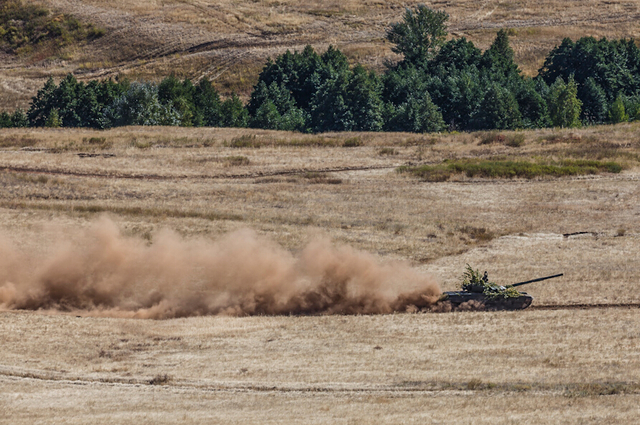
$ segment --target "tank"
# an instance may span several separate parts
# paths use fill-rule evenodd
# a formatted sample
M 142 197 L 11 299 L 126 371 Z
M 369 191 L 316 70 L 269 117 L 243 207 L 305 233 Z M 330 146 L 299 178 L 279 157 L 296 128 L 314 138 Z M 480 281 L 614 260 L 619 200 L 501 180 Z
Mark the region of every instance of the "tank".
M 505 286 L 498 285 L 489 281 L 487 272 L 485 271 L 483 276 L 476 270 L 467 265 L 467 269 L 463 275 L 462 290 L 444 292 L 440 301 L 449 302 L 454 310 L 458 309 L 497 310 L 520 310 L 529 307 L 533 301 L 533 297 L 525 292 L 521 292 L 515 289 L 516 287 L 532 283 L 563 276 L 562 273 L 534 279 Z

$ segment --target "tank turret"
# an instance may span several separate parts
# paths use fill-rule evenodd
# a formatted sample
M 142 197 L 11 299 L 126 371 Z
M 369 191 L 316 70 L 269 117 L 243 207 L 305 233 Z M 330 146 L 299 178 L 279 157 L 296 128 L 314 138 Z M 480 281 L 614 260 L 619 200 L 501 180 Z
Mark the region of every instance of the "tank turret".
M 472 309 L 495 310 L 518 310 L 528 308 L 531 304 L 534 298 L 525 292 L 521 292 L 515 289 L 516 287 L 553 278 L 563 276 L 562 273 L 503 286 L 490 282 L 486 270 L 482 276 L 479 271 L 474 269 L 467 264 L 466 269 L 463 275 L 462 287 L 462 291 L 449 291 L 443 293 L 442 301 L 449 302 L 453 309 L 467 307 Z

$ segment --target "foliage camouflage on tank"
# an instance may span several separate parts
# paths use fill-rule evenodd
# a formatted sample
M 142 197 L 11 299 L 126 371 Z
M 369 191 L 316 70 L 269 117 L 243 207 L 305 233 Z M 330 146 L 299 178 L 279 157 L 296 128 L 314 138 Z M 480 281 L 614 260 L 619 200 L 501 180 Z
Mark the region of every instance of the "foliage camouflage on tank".
M 467 264 L 462 277 L 462 291 L 452 291 L 444 292 L 441 301 L 450 303 L 453 309 L 463 309 L 466 307 L 470 309 L 487 310 L 517 310 L 524 309 L 530 306 L 534 298 L 525 292 L 516 291 L 515 287 L 526 284 L 557 277 L 562 276 L 562 274 L 558 274 L 505 286 L 499 285 L 489 280 L 486 270 L 483 275 L 476 269 Z

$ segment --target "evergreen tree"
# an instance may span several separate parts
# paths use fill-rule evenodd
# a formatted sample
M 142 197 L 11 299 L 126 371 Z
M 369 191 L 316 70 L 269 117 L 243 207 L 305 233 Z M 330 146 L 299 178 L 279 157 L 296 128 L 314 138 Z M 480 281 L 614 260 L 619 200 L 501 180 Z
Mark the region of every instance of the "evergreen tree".
M 251 118 L 249 127 L 267 129 L 279 129 L 282 117 L 276 106 L 271 100 L 268 99 L 261 103 L 260 107 L 256 111 L 255 116 Z
M 517 85 L 515 95 L 522 118 L 522 127 L 527 128 L 540 128 L 549 126 L 549 119 L 546 101 L 543 96 L 536 89 L 536 82 L 531 79 L 524 79 L 520 85 Z
M 222 126 L 227 127 L 247 127 L 249 119 L 249 115 L 247 110 L 243 105 L 241 101 L 237 95 L 233 92 L 232 96 L 224 101 L 221 106 L 221 110 Z
M 408 100 L 397 107 L 391 104 L 387 105 L 386 112 L 389 119 L 385 126 L 385 130 L 392 131 L 396 131 L 417 132 L 421 133 L 428 132 L 439 132 L 445 129 L 445 124 L 441 113 L 438 108 L 432 101 L 427 91 L 417 97 L 413 97 Z
M 15 128 L 21 128 L 28 127 L 29 125 L 29 121 L 26 114 L 25 113 L 22 109 L 18 108 L 14 112 L 11 117 L 11 126 Z
M 345 99 L 347 88 L 349 81 L 349 75 L 344 74 L 338 74 L 332 79 L 327 81 L 321 86 L 312 102 L 311 115 L 311 124 L 313 132 L 342 131 L 350 131 L 354 128 L 354 124 L 353 116 Z
M 326 65 L 323 59 L 315 52 L 311 46 L 306 46 L 302 53 L 288 51 L 273 61 L 269 60 L 260 75 L 257 87 L 263 82 L 267 87 L 274 83 L 278 86 L 284 86 L 289 91 L 295 102 L 295 106 L 309 111 L 311 101 L 320 86 L 330 72 L 330 66 Z M 326 59 L 337 60 L 341 53 L 330 45 Z M 250 115 L 255 115 L 260 105 L 250 101 L 248 106 Z
M 520 72 L 517 65 L 514 61 L 514 53 L 510 45 L 507 31 L 503 29 L 499 30 L 493 43 L 484 53 L 482 57 L 482 65 L 486 70 L 491 81 L 499 81 L 505 83 L 514 79 L 519 79 Z
M 54 106 L 53 99 L 54 92 L 57 87 L 52 77 L 49 77 L 45 84 L 32 99 L 30 107 L 27 114 L 31 126 L 36 127 L 44 127 L 49 115 L 50 111 Z
M 81 121 L 79 126 L 84 127 L 101 128 L 101 119 L 105 105 L 100 103 L 98 100 L 98 90 L 100 83 L 94 80 L 88 83 L 81 92 L 79 96 L 76 108 L 76 113 Z
M 624 96 L 623 98 L 625 110 L 628 116 L 629 121 L 637 120 L 640 116 L 640 95 L 636 95 L 634 96 Z
M 4 111 L 0 114 L 0 128 L 8 128 L 12 127 L 11 115 L 8 112 Z
M 475 67 L 471 67 L 466 70 L 461 72 L 453 72 L 447 77 L 443 79 L 432 79 L 428 86 L 428 90 L 434 100 L 434 103 L 439 106 L 446 124 L 452 129 L 463 130 L 470 130 L 474 128 L 474 120 L 482 102 L 485 94 L 487 83 L 481 80 L 479 71 Z
M 213 86 L 211 82 L 205 77 L 197 84 L 193 98 L 194 106 L 195 110 L 194 123 L 195 126 L 202 126 L 219 127 L 222 123 L 221 100 L 219 94 Z
M 427 78 L 424 71 L 413 66 L 401 66 L 394 69 L 389 69 L 383 77 L 382 97 L 383 101 L 398 106 L 408 101 L 413 97 L 427 91 Z
M 609 108 L 605 92 L 595 81 L 594 77 L 590 77 L 579 87 L 578 96 L 582 103 L 582 110 L 581 119 L 586 124 L 595 124 L 602 123 L 607 119 Z
M 352 130 L 361 131 L 381 131 L 383 124 L 382 110 L 383 104 L 380 97 L 381 89 L 381 84 L 374 72 L 368 73 L 362 66 L 358 65 L 353 70 L 346 88 L 346 95 L 347 107 L 351 113 L 353 123 Z
M 464 36 L 460 38 L 454 39 L 448 41 L 442 45 L 437 54 L 429 63 L 429 73 L 443 76 L 452 69 L 461 71 L 471 67 L 480 68 L 483 56 L 481 50 L 476 47 L 472 42 L 467 40 Z
M 502 87 L 494 82 L 487 92 L 480 106 L 479 111 L 476 117 L 476 126 L 480 129 L 515 129 L 522 126 L 522 119 L 517 102 L 514 95 L 507 89 Z
M 105 110 L 105 117 L 109 126 L 144 125 L 144 126 L 155 125 L 179 125 L 180 121 L 180 117 L 178 113 L 169 106 L 161 104 L 158 98 L 158 86 L 152 83 L 144 82 L 132 82 L 126 91 L 114 101 L 112 105 Z
M 78 113 L 80 99 L 84 90 L 84 84 L 78 81 L 72 74 L 68 74 L 60 83 L 58 87 L 54 90 L 52 102 L 52 109 L 57 109 L 62 126 L 67 127 L 80 127 L 82 124 L 82 119 Z
M 255 110 L 253 117 L 250 122 L 250 126 L 256 128 L 260 128 L 284 130 L 298 130 L 303 131 L 306 127 L 305 112 L 295 106 L 295 102 L 290 93 L 283 83 L 279 85 L 274 82 L 268 86 L 262 81 L 257 86 L 252 95 L 249 105 L 248 110 Z M 256 110 L 256 105 L 259 105 Z

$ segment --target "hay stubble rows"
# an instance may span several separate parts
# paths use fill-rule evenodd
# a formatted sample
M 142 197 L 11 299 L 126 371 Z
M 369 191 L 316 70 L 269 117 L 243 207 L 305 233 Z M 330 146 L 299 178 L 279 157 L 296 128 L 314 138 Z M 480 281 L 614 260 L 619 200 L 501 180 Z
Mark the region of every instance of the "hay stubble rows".
M 153 241 L 156 230 L 167 226 L 186 236 L 214 239 L 231 230 L 249 226 L 293 252 L 319 233 L 387 259 L 406 259 L 423 272 L 435 274 L 444 289 L 455 289 L 465 263 L 488 269 L 495 281 L 507 283 L 564 271 L 561 280 L 536 283 L 526 289 L 544 309 L 507 313 L 398 314 L 383 316 L 256 317 L 206 317 L 156 321 L 98 318 L 88 311 L 68 314 L 4 312 L 1 316 L 0 402 L 16 424 L 48 419 L 78 423 L 97 418 L 103 423 L 135 420 L 168 423 L 213 420 L 238 423 L 264 418 L 263 422 L 368 423 L 374 416 L 390 423 L 430 422 L 465 423 L 574 423 L 631 422 L 638 414 L 638 264 L 640 216 L 638 161 L 640 128 L 634 124 L 569 131 L 527 131 L 520 147 L 483 143 L 484 133 L 430 136 L 403 134 L 325 134 L 316 136 L 253 130 L 156 128 L 125 128 L 102 132 L 79 130 L 10 130 L 0 137 L 1 220 L 3 233 L 24 249 L 36 251 L 62 234 L 50 224 L 71 230 L 85 227 L 100 214 L 108 213 L 128 235 Z M 457 177 L 445 183 L 429 183 L 394 171 L 399 165 L 436 164 L 447 158 L 528 158 L 616 160 L 626 167 L 621 174 L 515 180 Z M 232 147 L 248 137 L 258 142 L 246 147 Z

